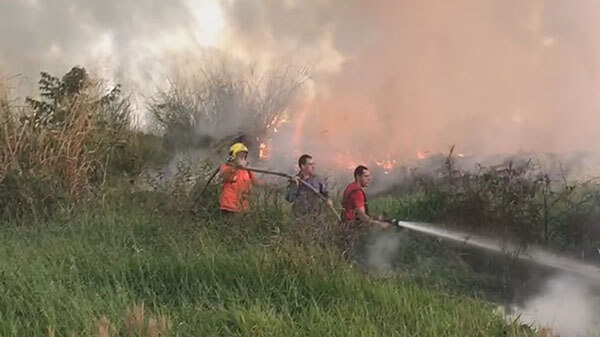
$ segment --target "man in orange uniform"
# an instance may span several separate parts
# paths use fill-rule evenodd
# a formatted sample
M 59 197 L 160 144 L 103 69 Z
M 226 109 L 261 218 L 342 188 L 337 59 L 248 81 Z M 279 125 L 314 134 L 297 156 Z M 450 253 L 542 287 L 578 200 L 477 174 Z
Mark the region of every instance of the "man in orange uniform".
M 220 208 L 222 213 L 227 215 L 245 213 L 249 210 L 249 205 L 248 198 L 252 185 L 258 185 L 263 184 L 251 172 L 245 169 L 248 165 L 247 154 L 248 156 L 248 149 L 243 143 L 236 143 L 231 146 L 229 156 L 229 160 L 225 163 L 221 165 L 219 172 L 223 182 L 223 186 L 220 198 Z

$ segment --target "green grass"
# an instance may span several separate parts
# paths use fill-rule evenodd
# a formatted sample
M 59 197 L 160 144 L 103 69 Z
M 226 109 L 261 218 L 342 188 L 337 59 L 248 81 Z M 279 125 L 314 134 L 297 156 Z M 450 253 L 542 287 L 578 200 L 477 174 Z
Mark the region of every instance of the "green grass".
M 0 336 L 47 336 L 49 329 L 57 336 L 99 336 L 98 325 L 104 315 L 123 336 L 128 336 L 124 316 L 137 304 L 145 304 L 146 318 L 165 316 L 170 320 L 170 336 L 511 336 L 527 335 L 527 330 L 507 324 L 492 313 L 492 306 L 482 301 L 434 290 L 414 281 L 397 278 L 377 279 L 364 274 L 358 268 L 339 259 L 336 251 L 299 243 L 290 233 L 290 224 L 274 210 L 253 215 L 246 221 L 226 223 L 216 218 L 193 221 L 126 204 L 82 212 L 74 220 L 49 222 L 44 226 L 19 227 L 5 226 L 0 230 Z

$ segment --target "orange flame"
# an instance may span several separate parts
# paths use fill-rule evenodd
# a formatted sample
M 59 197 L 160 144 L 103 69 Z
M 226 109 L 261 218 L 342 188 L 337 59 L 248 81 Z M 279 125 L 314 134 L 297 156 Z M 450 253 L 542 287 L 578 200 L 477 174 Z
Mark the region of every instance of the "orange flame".
M 259 152 L 258 154 L 260 159 L 265 160 L 267 159 L 267 146 L 265 143 L 261 143 L 259 146 Z
M 287 119 L 283 117 L 275 116 L 272 121 L 268 123 L 267 128 L 268 129 L 272 129 L 274 133 L 278 133 L 279 129 L 278 129 L 280 126 L 288 121 Z
M 388 154 L 387 153 L 387 158 L 383 160 L 376 160 L 374 161 L 376 165 L 384 169 L 384 174 L 387 174 L 395 168 L 398 162 L 394 159 L 390 159 L 392 155 Z

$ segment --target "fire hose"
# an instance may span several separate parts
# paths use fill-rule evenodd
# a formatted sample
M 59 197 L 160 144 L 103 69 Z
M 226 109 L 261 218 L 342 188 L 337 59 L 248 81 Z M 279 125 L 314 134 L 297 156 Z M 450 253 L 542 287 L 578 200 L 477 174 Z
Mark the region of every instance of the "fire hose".
M 504 248 L 512 248 L 510 246 L 506 247 L 500 243 L 465 233 L 461 233 L 442 228 L 437 227 L 431 224 L 404 221 L 396 219 L 387 219 L 382 221 L 390 223 L 396 228 L 401 230 L 406 229 L 434 237 L 446 239 L 485 250 L 494 251 L 498 253 L 506 253 Z M 600 269 L 596 266 L 586 264 L 548 253 L 539 249 L 534 249 L 526 254 L 516 254 L 517 258 L 556 269 L 566 271 L 593 279 L 597 281 L 600 280 Z M 308 188 L 322 200 L 339 220 L 340 216 L 333 206 L 328 203 L 326 198 L 314 187 L 302 179 L 298 179 L 299 182 Z M 284 173 L 252 168 L 246 168 L 248 171 L 265 174 L 278 176 L 290 179 L 294 177 Z M 201 193 L 202 193 L 219 171 L 218 168 L 211 176 Z
M 298 178 L 298 180 L 301 184 L 305 186 L 319 197 L 321 201 L 325 203 L 335 216 L 338 221 L 342 220 L 341 219 L 339 214 L 332 205 L 328 203 L 328 199 L 323 196 L 315 187 L 311 185 L 303 179 Z M 244 168 L 251 172 L 259 173 L 287 178 L 292 180 L 294 177 L 288 174 L 272 171 L 260 169 L 252 168 Z M 213 173 L 208 180 L 199 194 L 203 194 L 204 191 L 219 171 L 217 168 Z
M 298 181 L 303 185 L 310 189 L 314 193 L 325 203 L 335 216 L 338 221 L 342 220 L 341 219 L 339 214 L 332 205 L 328 203 L 328 199 L 321 194 L 315 187 L 311 185 L 303 179 L 298 178 Z M 290 179 L 293 179 L 294 177 L 288 174 L 277 172 L 259 169 L 251 168 L 247 168 L 248 171 L 265 174 L 278 176 Z

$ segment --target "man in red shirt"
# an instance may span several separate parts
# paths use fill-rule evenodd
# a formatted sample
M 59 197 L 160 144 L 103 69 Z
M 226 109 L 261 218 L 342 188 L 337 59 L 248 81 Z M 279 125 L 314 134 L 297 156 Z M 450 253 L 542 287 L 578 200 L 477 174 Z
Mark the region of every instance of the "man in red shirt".
M 376 220 L 369 215 L 367 197 L 364 189 L 370 184 L 370 173 L 367 167 L 361 165 L 356 168 L 354 172 L 355 181 L 347 186 L 343 194 L 342 203 L 343 210 L 339 236 L 342 246 L 345 251 L 344 254 L 353 255 L 357 253 L 356 248 L 361 236 L 365 231 L 369 227 L 375 226 L 384 229 L 390 227 L 389 223 Z
M 370 173 L 367 167 L 361 165 L 356 168 L 354 172 L 355 181 L 347 186 L 343 194 L 342 202 L 343 212 L 342 222 L 359 221 L 371 225 L 375 225 L 386 229 L 389 225 L 388 223 L 376 220 L 370 217 L 368 209 L 368 204 L 366 194 L 364 189 L 370 184 Z

